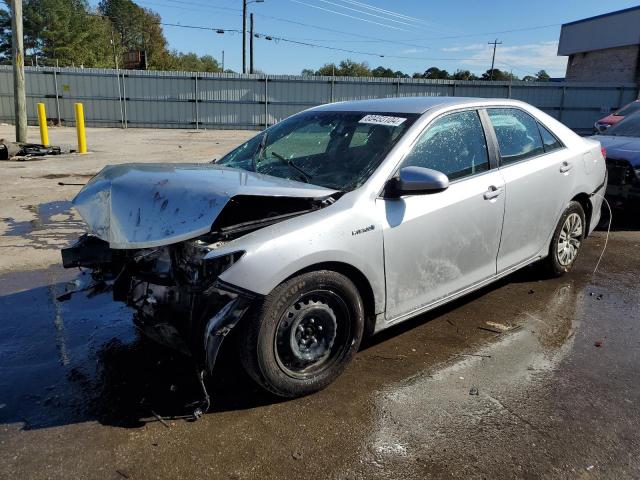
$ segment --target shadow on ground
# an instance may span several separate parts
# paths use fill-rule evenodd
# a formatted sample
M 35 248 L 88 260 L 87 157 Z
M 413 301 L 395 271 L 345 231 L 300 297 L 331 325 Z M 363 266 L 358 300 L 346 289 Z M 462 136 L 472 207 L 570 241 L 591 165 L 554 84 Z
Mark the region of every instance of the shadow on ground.
M 58 299 L 66 290 L 75 288 L 74 282 L 83 282 L 89 274 L 70 274 L 56 267 L 46 271 L 7 275 L 0 279 L 4 285 L 41 284 L 45 285 L 0 296 L 0 310 L 6 319 L 0 327 L 0 424 L 21 423 L 25 430 L 44 428 L 93 420 L 102 424 L 128 428 L 139 427 L 150 421 L 158 421 L 154 415 L 173 418 L 190 418 L 194 408 L 186 406 L 203 398 L 194 363 L 191 359 L 140 336 L 133 326 L 131 310 L 121 303 L 114 302 L 108 292 L 90 296 L 79 292 L 64 301 Z M 212 412 L 247 409 L 283 401 L 276 397 L 264 392 L 253 383 L 236 360 L 233 334 L 225 343 L 214 374 L 206 383 L 213 400 Z M 363 342 L 362 351 L 432 320 L 505 284 L 529 281 L 538 274 L 534 268 L 528 268 L 475 293 L 392 328 Z M 67 281 L 55 281 L 65 276 Z
M 153 412 L 162 416 L 189 416 L 193 410 L 184 406 L 203 398 L 192 359 L 155 344 L 139 336 L 132 323 L 132 311 L 122 304 L 113 301 L 109 292 L 90 297 L 80 292 L 63 302 L 57 299 L 76 278 L 67 281 L 47 283 L 42 286 L 0 296 L 0 308 L 3 318 L 0 327 L 0 424 L 22 423 L 25 430 L 96 420 L 103 424 L 125 427 L 138 427 L 149 421 L 156 421 Z M 212 411 L 249 408 L 278 400 L 257 389 L 232 359 L 232 341 L 224 347 L 213 381 L 207 383 L 215 401 Z M 51 278 L 57 269 L 28 274 L 26 281 L 17 275 L 6 275 L 0 279 L 2 285 L 12 285 Z

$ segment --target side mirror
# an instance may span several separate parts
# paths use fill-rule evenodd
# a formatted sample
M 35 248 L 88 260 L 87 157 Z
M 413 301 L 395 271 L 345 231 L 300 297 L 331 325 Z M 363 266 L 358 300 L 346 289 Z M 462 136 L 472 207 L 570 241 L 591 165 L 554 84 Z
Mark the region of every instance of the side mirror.
M 400 169 L 398 177 L 390 180 L 394 184 L 390 185 L 390 193 L 395 193 L 396 195 L 419 194 L 435 193 L 447 189 L 449 185 L 449 179 L 444 173 L 428 168 L 414 166 L 406 167 Z

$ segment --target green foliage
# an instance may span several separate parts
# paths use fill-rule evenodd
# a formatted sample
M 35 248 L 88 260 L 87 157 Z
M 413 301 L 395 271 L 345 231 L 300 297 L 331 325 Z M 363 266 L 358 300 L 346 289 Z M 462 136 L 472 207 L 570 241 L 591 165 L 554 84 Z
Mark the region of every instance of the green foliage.
M 505 72 L 498 69 L 493 69 L 493 77 L 492 74 L 492 70 L 488 69 L 485 73 L 483 73 L 481 78 L 482 80 L 505 81 L 512 81 L 519 80 L 517 76 L 509 72 Z
M 537 72 L 536 76 L 536 80 L 539 81 L 549 81 L 550 79 L 550 77 L 548 73 L 544 70 L 541 70 Z
M 193 53 L 182 53 L 168 50 L 158 14 L 135 4 L 132 0 L 103 0 L 99 3 L 97 12 L 92 11 L 86 0 L 23 0 L 25 58 L 27 64 L 37 55 L 39 64 L 46 65 L 97 67 L 114 67 L 114 56 L 118 57 L 118 63 L 122 67 L 122 54 L 131 50 L 146 50 L 148 69 L 220 72 L 221 68 L 213 57 L 207 55 L 200 57 Z M 11 16 L 8 0 L 4 0 L 4 5 L 0 5 L 0 61 L 9 61 L 11 57 Z
M 454 73 L 451 77 L 452 79 L 457 80 L 478 80 L 478 77 L 474 74 L 472 73 L 468 70 L 457 70 Z
M 43 63 L 50 63 L 56 60 L 62 65 L 71 65 L 93 67 L 104 67 L 113 64 L 110 42 L 110 25 L 107 19 L 90 15 L 88 4 L 85 0 L 26 0 L 23 5 L 23 22 L 25 51 L 28 57 L 38 57 Z M 8 4 L 0 13 L 0 56 L 9 59 L 11 55 L 11 17 Z

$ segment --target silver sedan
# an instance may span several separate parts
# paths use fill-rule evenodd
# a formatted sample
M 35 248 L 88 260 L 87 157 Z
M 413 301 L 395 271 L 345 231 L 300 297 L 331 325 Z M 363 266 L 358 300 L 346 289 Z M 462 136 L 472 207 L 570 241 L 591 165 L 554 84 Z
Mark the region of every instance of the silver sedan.
M 598 222 L 607 173 L 599 142 L 580 137 L 544 112 L 520 101 L 432 97 L 338 102 L 309 109 L 274 125 L 211 164 L 135 164 L 107 167 L 84 187 L 73 202 L 88 225 L 88 233 L 62 252 L 64 267 L 91 267 L 95 281 L 113 283 L 114 298 L 134 307 L 136 325 L 150 337 L 192 356 L 203 373 L 212 370 L 223 338 L 234 329 L 240 360 L 250 375 L 265 389 L 287 398 L 323 389 L 339 375 L 358 350 L 361 339 L 475 290 L 538 260 L 551 276 L 570 271 L 584 240 Z

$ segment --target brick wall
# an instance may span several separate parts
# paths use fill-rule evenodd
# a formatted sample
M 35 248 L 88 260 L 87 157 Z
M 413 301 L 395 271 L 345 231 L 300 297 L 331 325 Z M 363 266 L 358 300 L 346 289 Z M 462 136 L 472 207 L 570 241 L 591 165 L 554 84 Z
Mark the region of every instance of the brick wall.
M 571 81 L 598 82 L 633 82 L 640 83 L 640 45 L 633 45 L 574 54 L 570 56 L 567 65 L 566 80 Z

